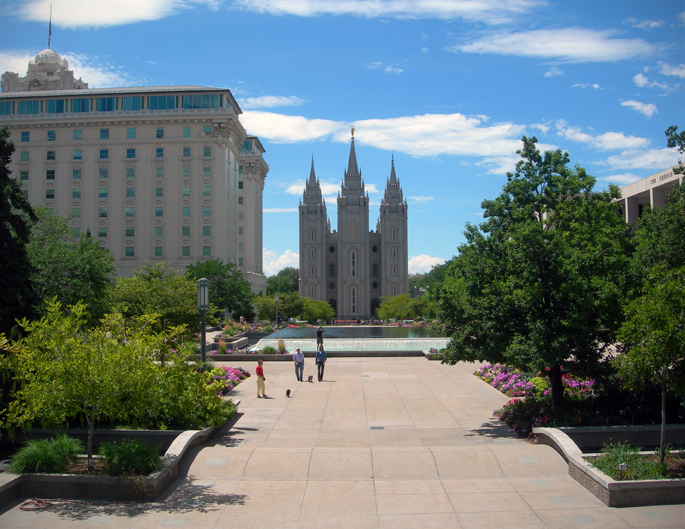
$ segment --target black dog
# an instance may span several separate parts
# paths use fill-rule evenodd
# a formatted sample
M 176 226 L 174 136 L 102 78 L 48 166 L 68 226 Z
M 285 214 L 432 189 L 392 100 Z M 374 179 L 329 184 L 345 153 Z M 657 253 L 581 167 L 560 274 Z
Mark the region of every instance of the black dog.
M 286 397 L 289 398 L 290 398 L 291 391 L 292 390 L 288 389 L 286 391 Z
M 311 374 L 308 378 L 308 382 L 313 383 L 313 377 Z

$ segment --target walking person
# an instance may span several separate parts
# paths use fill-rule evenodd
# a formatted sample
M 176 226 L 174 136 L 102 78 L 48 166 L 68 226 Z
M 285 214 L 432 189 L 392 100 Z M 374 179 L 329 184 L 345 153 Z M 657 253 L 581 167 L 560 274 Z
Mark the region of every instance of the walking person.
M 300 348 L 297 348 L 296 353 L 293 354 L 293 359 L 295 366 L 295 370 L 296 376 L 298 381 L 303 381 L 304 358 L 304 354 L 300 350 Z
M 327 358 L 326 353 L 322 343 L 319 348 L 316 354 L 316 360 L 318 376 L 318 381 L 320 382 L 323 380 L 325 363 Z
M 263 360 L 258 360 L 258 365 L 256 369 L 257 381 L 257 398 L 267 398 L 267 395 L 265 393 L 265 379 L 263 369 Z M 261 396 L 259 395 L 261 391 Z
M 323 336 L 324 330 L 323 328 L 320 324 L 316 332 L 317 346 L 317 352 L 319 347 L 323 345 Z

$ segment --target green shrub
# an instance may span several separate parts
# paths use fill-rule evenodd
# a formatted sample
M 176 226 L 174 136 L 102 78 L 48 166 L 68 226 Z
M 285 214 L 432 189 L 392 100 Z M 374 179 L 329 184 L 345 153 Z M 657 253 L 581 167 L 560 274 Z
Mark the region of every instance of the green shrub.
M 536 392 L 538 396 L 542 395 L 549 387 L 549 383 L 548 383 L 547 379 L 540 377 L 534 377 L 529 380 L 530 384 L 531 383 L 535 386 Z
M 264 332 L 273 332 L 273 327 L 270 325 L 265 325 L 262 330 Z
M 284 340 L 281 338 L 279 338 L 277 343 L 278 347 L 278 350 L 280 354 L 285 354 L 286 352 L 286 348 Z
M 107 473 L 112 476 L 127 475 L 147 475 L 156 471 L 161 467 L 162 463 L 157 449 L 149 446 L 135 439 L 122 441 L 120 444 L 110 443 L 103 443 L 100 447 L 99 454 L 105 457 L 107 468 Z
M 270 346 L 266 346 L 259 352 L 262 354 L 276 354 L 276 350 L 274 347 Z
M 12 458 L 8 471 L 15 474 L 40 472 L 47 473 L 61 473 L 65 471 L 71 461 L 75 459 L 76 455 L 84 452 L 83 444 L 77 439 L 61 434 L 52 439 L 41 439 L 28 441 Z
M 659 461 L 659 456 L 658 452 L 652 456 L 640 456 L 640 447 L 632 447 L 628 444 L 617 443 L 604 446 L 599 457 L 590 461 L 591 465 L 608 475 L 615 480 L 644 480 L 665 479 L 669 477 L 666 463 L 661 464 Z M 626 463 L 628 469 L 621 475 L 619 475 L 619 464 Z M 670 450 L 667 450 L 668 456 L 670 459 Z

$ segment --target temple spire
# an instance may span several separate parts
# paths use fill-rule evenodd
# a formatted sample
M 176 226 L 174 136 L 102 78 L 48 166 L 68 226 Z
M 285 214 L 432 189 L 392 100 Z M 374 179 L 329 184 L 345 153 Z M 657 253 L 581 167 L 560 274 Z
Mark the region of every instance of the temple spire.
M 391 159 L 391 164 L 390 185 L 397 185 L 397 181 L 394 164 L 394 154 Z
M 308 185 L 313 186 L 317 185 L 316 184 L 316 179 L 314 165 L 314 160 L 312 155 L 311 167 Z
M 354 127 L 351 127 L 352 136 L 351 143 L 349 159 L 348 164 L 347 174 L 352 175 L 358 175 L 359 173 L 356 155 L 354 140 Z

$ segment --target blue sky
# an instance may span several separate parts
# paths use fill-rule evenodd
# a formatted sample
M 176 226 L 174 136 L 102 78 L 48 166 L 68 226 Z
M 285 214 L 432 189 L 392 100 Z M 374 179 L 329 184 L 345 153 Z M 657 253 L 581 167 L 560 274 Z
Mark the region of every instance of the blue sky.
M 190 84 L 230 88 L 244 110 L 241 120 L 248 132 L 261 138 L 270 168 L 264 193 L 264 268 L 268 275 L 298 263 L 298 206 L 313 154 L 316 172 L 322 184 L 333 228 L 336 224 L 335 198 L 347 162 L 351 124 L 355 126 L 357 157 L 371 198 L 370 225 L 373 230 L 393 153 L 396 171 L 409 205 L 409 242 L 410 272 L 424 272 L 456 254 L 466 222 L 481 222 L 481 200 L 497 196 L 516 162 L 521 135 L 536 136 L 542 150 L 561 148 L 596 178 L 599 190 L 612 182 L 624 185 L 676 164 L 678 155 L 666 147 L 664 131 L 670 124 L 685 127 L 685 1 L 453 0 L 410 1 L 406 0 L 0 0 L 0 73 L 9 70 L 25 75 L 28 60 L 46 47 L 49 6 L 53 3 L 52 48 L 69 61 L 70 68 L 93 87 Z

